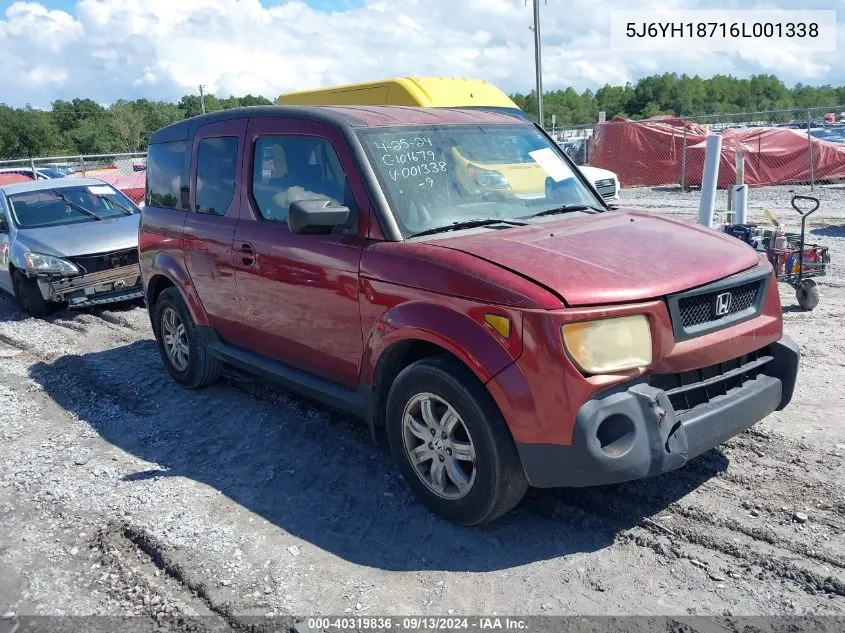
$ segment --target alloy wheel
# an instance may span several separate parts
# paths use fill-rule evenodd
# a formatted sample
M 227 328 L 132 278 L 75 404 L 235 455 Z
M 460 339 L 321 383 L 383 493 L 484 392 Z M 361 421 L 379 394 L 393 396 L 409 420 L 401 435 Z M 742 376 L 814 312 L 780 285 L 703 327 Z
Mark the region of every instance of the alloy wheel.
M 443 498 L 453 500 L 461 498 L 470 492 L 476 478 L 476 457 L 474 444 L 467 428 L 459 413 L 443 397 L 430 393 L 419 393 L 409 400 L 404 409 L 402 424 L 404 445 L 408 457 L 421 481 L 434 493 Z
M 190 353 L 185 326 L 180 316 L 174 309 L 168 307 L 163 311 L 161 319 L 162 331 L 162 338 L 167 356 L 169 361 L 176 370 L 181 372 L 186 370 L 188 366 Z

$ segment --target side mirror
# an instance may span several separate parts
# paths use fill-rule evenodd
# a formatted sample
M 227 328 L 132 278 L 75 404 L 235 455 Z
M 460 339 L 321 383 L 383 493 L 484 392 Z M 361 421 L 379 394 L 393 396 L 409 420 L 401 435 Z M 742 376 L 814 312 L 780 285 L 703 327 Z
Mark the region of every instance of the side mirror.
M 287 220 L 289 228 L 293 233 L 302 234 L 329 234 L 333 228 L 343 226 L 349 221 L 350 209 L 345 206 L 329 206 L 330 202 L 326 200 L 302 200 L 290 204 Z
M 5 218 L 0 218 L 0 234 L 6 234 L 9 232 L 9 228 L 7 222 Z

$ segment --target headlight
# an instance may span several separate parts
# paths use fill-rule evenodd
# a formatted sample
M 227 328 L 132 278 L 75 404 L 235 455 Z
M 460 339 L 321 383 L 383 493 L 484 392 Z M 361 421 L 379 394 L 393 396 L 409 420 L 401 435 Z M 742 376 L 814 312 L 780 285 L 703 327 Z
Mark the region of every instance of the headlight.
M 492 189 L 505 190 L 510 188 L 509 182 L 499 171 L 482 169 L 474 166 L 470 166 L 470 172 L 476 184 L 485 189 Z
M 61 258 L 50 255 L 32 252 L 28 252 L 24 255 L 28 270 L 38 273 L 51 273 L 64 275 L 68 276 L 80 274 L 79 269 L 73 264 Z
M 650 328 L 647 319 L 643 314 L 584 322 L 569 323 L 562 327 L 562 336 L 566 349 L 579 368 L 586 373 L 597 374 L 617 372 L 650 365 L 652 358 L 652 342 Z

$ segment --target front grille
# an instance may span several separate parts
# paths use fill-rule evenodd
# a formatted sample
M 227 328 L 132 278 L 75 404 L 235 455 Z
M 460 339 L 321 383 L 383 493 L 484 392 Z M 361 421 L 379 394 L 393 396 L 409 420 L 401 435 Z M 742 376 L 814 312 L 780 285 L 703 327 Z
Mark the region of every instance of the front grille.
M 757 266 L 747 271 L 691 290 L 667 296 L 666 301 L 672 324 L 675 341 L 680 342 L 721 330 L 757 317 L 762 310 L 772 276 L 769 267 Z
M 603 179 L 595 181 L 596 188 L 600 195 L 607 198 L 614 197 L 617 193 L 616 189 L 616 185 L 614 179 Z
M 706 404 L 715 398 L 726 395 L 733 390 L 741 388 L 748 382 L 755 379 L 764 372 L 765 366 L 773 359 L 771 346 L 767 346 L 756 351 L 734 359 L 699 369 L 673 374 L 657 374 L 649 377 L 649 385 L 665 391 L 677 415 L 681 416 L 695 407 Z
M 761 282 L 756 281 L 729 288 L 679 299 L 679 311 L 682 325 L 685 329 L 732 316 L 747 310 L 755 305 Z M 718 298 L 728 293 L 730 298 L 727 311 L 717 315 Z
M 114 251 L 66 258 L 73 263 L 85 274 L 90 274 L 114 269 L 139 263 L 138 251 L 137 248 L 132 248 Z

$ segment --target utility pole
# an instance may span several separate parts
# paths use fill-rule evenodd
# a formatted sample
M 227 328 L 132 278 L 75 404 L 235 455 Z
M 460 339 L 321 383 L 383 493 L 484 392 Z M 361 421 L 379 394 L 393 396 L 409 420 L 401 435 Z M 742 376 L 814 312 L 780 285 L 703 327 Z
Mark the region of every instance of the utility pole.
M 199 84 L 199 89 L 201 101 L 201 105 L 202 113 L 205 114 L 206 112 L 204 98 L 204 88 L 205 86 L 201 84 L 200 86 Z
M 538 123 L 544 128 L 543 101 L 541 54 L 540 10 L 540 0 L 533 0 L 533 8 L 534 26 L 530 27 L 534 34 L 535 60 L 536 84 Z

